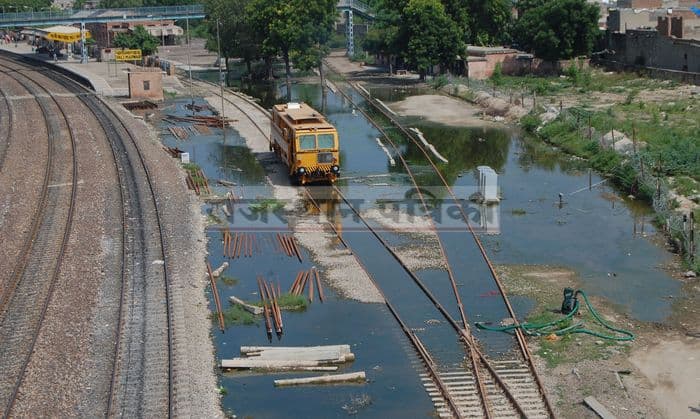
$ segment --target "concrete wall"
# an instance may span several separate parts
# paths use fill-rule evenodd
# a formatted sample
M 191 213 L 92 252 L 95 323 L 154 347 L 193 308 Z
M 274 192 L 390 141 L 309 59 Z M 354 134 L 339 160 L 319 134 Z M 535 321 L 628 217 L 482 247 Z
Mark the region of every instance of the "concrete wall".
M 640 9 L 644 8 L 651 9 L 662 8 L 662 0 L 618 0 L 617 7 L 622 8 L 631 8 Z
M 133 71 L 128 74 L 129 93 L 129 97 L 133 99 L 144 99 L 162 101 L 164 98 L 162 83 L 162 72 L 158 69 L 145 69 L 137 71 Z
M 618 62 L 625 65 L 629 65 L 692 73 L 700 73 L 700 42 L 689 40 L 675 39 L 661 35 L 655 30 L 628 30 L 626 34 L 608 33 L 608 50 L 614 51 L 614 54 L 606 54 L 600 58 Z
M 525 75 L 529 74 L 540 75 L 552 75 L 561 74 L 564 70 L 572 65 L 577 65 L 586 69 L 589 65 L 589 60 L 573 60 L 547 61 L 537 58 L 533 58 L 529 54 L 517 53 L 509 53 L 505 54 L 492 54 L 476 57 L 470 56 L 467 65 L 467 74 L 469 78 L 480 80 L 488 79 L 492 76 L 498 62 L 501 66 L 503 75 Z

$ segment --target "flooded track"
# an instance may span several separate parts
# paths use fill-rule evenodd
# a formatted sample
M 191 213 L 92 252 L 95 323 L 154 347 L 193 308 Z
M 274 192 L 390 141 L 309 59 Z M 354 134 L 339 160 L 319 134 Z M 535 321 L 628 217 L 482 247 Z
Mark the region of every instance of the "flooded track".
M 421 359 L 429 380 L 423 383 L 440 415 L 460 417 L 548 417 L 553 416 L 544 392 L 538 387 L 538 378 L 524 361 L 506 360 L 495 364 L 482 353 L 470 332 L 462 306 L 460 297 L 448 261 L 448 270 L 456 303 L 441 303 L 419 277 L 405 265 L 391 247 L 347 200 L 340 189 L 334 187 L 334 191 L 355 214 L 368 230 L 363 236 L 372 235 L 378 240 L 373 244 L 364 239 L 356 252 L 348 243 L 349 237 L 359 233 L 341 235 L 333 224 L 329 225 L 340 241 L 357 260 L 380 291 L 389 310 Z M 365 251 L 375 259 L 384 252 L 388 252 L 387 257 L 394 259 L 395 263 L 384 263 L 381 277 L 407 276 L 404 280 L 387 284 L 366 267 L 361 256 Z M 421 332 L 422 339 L 413 331 L 416 327 L 429 321 L 435 316 L 443 317 L 443 321 Z M 407 293 L 407 284 L 412 281 L 417 287 L 412 290 L 419 293 L 408 299 L 405 294 L 395 299 L 393 295 Z M 458 323 L 447 310 L 445 306 L 458 307 L 462 324 Z M 310 189 L 305 189 L 307 197 L 317 210 L 322 210 Z M 390 291 L 392 304 L 387 297 L 385 290 L 387 286 L 400 288 Z M 410 321 L 404 321 L 400 313 L 410 313 Z M 444 246 L 439 239 L 440 252 L 444 255 Z M 397 270 L 396 274 L 386 275 L 387 271 Z M 227 100 L 244 113 L 243 108 Z M 260 132 L 264 135 L 263 129 L 256 124 Z M 415 188 L 419 187 L 412 176 Z M 411 169 L 403 162 L 409 173 Z

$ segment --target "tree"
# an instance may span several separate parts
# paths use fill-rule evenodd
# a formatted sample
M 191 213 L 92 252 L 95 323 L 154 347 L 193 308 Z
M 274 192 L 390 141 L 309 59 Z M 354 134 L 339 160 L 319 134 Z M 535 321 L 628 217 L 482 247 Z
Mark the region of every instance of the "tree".
M 460 33 L 455 22 L 448 17 L 442 4 L 439 0 L 410 0 L 405 10 L 405 25 L 409 39 L 405 56 L 406 60 L 418 70 L 422 80 L 431 66 L 438 64 L 445 68 L 449 67 L 463 50 L 463 44 L 460 38 Z
M 121 33 L 115 36 L 113 43 L 115 47 L 130 49 L 140 49 L 144 56 L 152 54 L 157 51 L 159 44 L 159 40 L 148 32 L 143 26 L 136 26 L 131 33 Z
M 506 42 L 509 38 L 509 28 L 511 20 L 511 12 L 512 2 L 508 0 L 467 0 L 468 6 L 469 25 L 471 29 L 471 37 L 469 42 L 473 44 L 484 45 L 491 45 Z
M 598 27 L 599 9 L 596 4 L 590 4 L 583 0 L 528 0 L 518 4 L 520 16 L 514 27 L 514 37 L 524 49 L 534 52 L 537 57 L 552 61 L 590 54 L 599 31 Z
M 252 0 L 246 9 L 250 16 L 251 25 L 257 33 L 261 40 L 261 45 L 264 56 L 271 57 L 278 53 L 282 56 L 285 66 L 287 97 L 291 101 L 291 60 L 292 56 L 300 57 L 306 55 L 315 61 L 320 62 L 320 58 L 324 53 L 321 42 L 325 43 L 330 33 L 330 27 L 335 16 L 335 7 L 331 8 L 331 2 L 327 0 Z M 318 48 L 317 52 L 312 51 L 314 47 Z
M 258 58 L 260 53 L 258 43 L 247 13 L 243 13 L 251 0 L 208 0 L 205 4 L 205 9 L 209 17 L 208 26 L 208 36 L 206 48 L 211 51 L 218 51 L 216 22 L 220 22 L 221 54 L 226 63 L 227 73 L 229 68 L 229 59 L 233 57 L 239 57 L 243 59 L 250 75 L 252 71 L 251 67 L 253 60 Z

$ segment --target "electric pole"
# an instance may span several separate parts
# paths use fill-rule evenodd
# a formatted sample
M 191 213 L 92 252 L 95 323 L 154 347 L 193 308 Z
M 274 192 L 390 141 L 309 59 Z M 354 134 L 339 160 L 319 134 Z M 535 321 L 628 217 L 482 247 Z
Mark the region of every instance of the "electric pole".
M 218 17 L 216 22 L 217 28 L 217 41 L 218 57 L 219 79 L 220 84 L 221 106 L 221 120 L 223 140 L 224 146 L 226 142 L 225 120 L 224 105 L 224 80 L 221 68 L 221 59 L 222 61 L 220 38 L 220 29 L 219 31 L 220 22 Z

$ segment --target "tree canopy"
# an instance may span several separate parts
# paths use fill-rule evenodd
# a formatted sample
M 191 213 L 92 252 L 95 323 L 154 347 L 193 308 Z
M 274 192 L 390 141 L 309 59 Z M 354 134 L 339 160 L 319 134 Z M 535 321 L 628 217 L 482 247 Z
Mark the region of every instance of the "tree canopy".
M 142 26 L 136 26 L 132 33 L 121 33 L 116 36 L 113 41 L 113 45 L 119 48 L 136 49 L 140 49 L 143 55 L 150 55 L 157 51 L 160 41 L 152 35 Z
M 447 67 L 452 64 L 463 48 L 460 35 L 456 23 L 446 15 L 444 7 L 439 0 L 409 0 L 404 12 L 405 17 L 404 24 L 406 33 L 405 35 L 408 40 L 406 50 L 404 55 L 408 63 L 412 65 L 424 76 L 431 66 L 438 64 Z
M 525 0 L 518 4 L 520 16 L 515 25 L 513 33 L 516 41 L 520 43 L 521 47 L 534 53 L 538 57 L 548 60 L 568 59 L 577 56 L 590 54 L 599 31 L 598 27 L 599 9 L 597 5 L 588 3 L 584 0 L 556 0 L 552 1 L 534 0 Z

